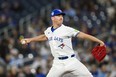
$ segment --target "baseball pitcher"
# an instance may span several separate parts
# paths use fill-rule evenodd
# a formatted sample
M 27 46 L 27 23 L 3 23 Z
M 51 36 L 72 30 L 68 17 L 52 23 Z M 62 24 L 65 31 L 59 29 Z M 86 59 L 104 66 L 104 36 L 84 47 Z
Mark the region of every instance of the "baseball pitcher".
M 51 52 L 54 58 L 52 67 L 51 68 L 48 74 L 47 73 L 47 77 L 61 77 L 66 73 L 71 73 L 76 77 L 93 77 L 86 67 L 85 66 L 85 65 L 80 62 L 76 57 L 76 56 L 72 47 L 72 43 L 71 41 L 72 37 L 82 38 L 83 39 L 87 39 L 89 40 L 100 44 L 100 46 L 104 46 L 104 43 L 100 40 L 95 37 L 84 33 L 80 31 L 70 27 L 64 25 L 63 22 L 63 16 L 66 14 L 59 9 L 54 9 L 51 13 L 52 26 L 47 28 L 44 33 L 44 34 L 34 37 L 30 38 L 25 38 L 21 40 L 22 45 L 23 44 L 26 44 L 31 42 L 42 41 L 48 40 L 49 41 L 50 49 L 51 47 Z

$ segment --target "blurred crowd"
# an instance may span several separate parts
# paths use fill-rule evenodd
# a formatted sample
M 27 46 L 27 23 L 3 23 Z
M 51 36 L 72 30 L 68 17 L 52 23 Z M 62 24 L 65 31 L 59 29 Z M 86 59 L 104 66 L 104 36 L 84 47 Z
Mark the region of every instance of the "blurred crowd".
M 66 14 L 66 16 L 64 16 L 64 24 L 72 27 L 88 34 L 90 34 L 104 41 L 107 48 L 107 55 L 104 60 L 100 63 L 95 60 L 91 53 L 92 48 L 97 45 L 96 43 L 86 40 L 75 38 L 72 39 L 74 49 L 78 59 L 87 66 L 88 69 L 90 70 L 94 77 L 116 77 L 116 21 L 115 23 L 116 17 L 116 1 L 114 0 L 55 0 L 50 3 L 51 0 L 48 0 L 48 3 L 45 4 L 51 4 L 51 8 L 46 10 L 45 14 L 42 16 L 39 15 L 39 13 L 32 19 L 30 24 L 21 32 L 20 32 L 18 23 L 20 19 L 24 16 L 28 15 L 28 13 L 36 12 L 38 9 L 40 5 L 35 4 L 38 8 L 34 10 L 30 10 L 29 8 L 27 14 L 26 12 L 27 8 L 24 7 L 29 5 L 20 4 L 25 1 L 23 0 L 14 0 L 16 1 L 10 0 L 1 0 L 0 5 L 0 29 L 1 31 L 4 27 L 9 26 L 14 27 L 12 31 L 10 31 L 10 33 L 9 37 L 5 38 L 4 37 L 0 37 L 0 77 L 46 77 L 46 75 L 51 67 L 53 58 L 50 52 L 48 41 L 44 42 L 33 42 L 29 44 L 25 45 L 22 45 L 19 40 L 25 37 L 33 37 L 38 35 L 44 32 L 44 31 L 47 27 L 51 26 L 50 15 L 51 9 L 59 8 L 63 10 Z M 67 75 L 64 77 L 74 77 L 71 75 Z M 35 3 L 40 0 L 34 0 Z M 43 7 L 42 4 L 41 7 Z M 30 7 L 33 8 L 35 7 Z

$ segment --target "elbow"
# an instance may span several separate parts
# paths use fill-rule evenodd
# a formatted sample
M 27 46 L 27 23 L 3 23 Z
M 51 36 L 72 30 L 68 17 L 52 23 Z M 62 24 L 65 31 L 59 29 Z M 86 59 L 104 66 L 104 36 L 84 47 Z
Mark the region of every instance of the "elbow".
M 82 32 L 80 32 L 77 36 L 78 38 L 85 39 L 86 38 L 86 34 Z

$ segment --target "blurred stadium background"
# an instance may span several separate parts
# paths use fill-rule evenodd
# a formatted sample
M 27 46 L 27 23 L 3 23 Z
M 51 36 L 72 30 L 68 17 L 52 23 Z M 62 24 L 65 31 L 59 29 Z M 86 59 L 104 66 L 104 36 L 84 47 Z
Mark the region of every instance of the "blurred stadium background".
M 74 38 L 72 39 L 75 52 L 79 54 L 79 57 L 76 58 L 78 58 L 83 62 L 92 73 L 95 77 L 116 77 L 116 0 L 0 0 L 0 77 L 45 77 L 47 73 L 51 66 L 53 57 L 51 56 L 49 46 L 47 41 L 45 42 L 34 42 L 27 45 L 21 45 L 19 41 L 20 41 L 21 38 L 26 37 L 33 37 L 38 35 L 44 32 L 45 29 L 51 25 L 50 14 L 51 10 L 55 8 L 59 8 L 63 10 L 63 11 L 68 15 L 64 17 L 64 24 L 75 28 L 79 30 L 97 37 L 98 38 L 104 41 L 107 47 L 107 55 L 104 60 L 104 61 L 100 63 L 96 62 L 96 61 L 91 54 L 92 49 L 96 44 L 90 41 Z M 72 76 L 68 76 L 68 75 L 65 77 L 74 77 Z

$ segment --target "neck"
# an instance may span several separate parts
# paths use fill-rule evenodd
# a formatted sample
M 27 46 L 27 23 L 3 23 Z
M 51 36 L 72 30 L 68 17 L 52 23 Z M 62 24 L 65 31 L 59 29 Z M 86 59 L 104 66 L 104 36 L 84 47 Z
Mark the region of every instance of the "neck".
M 53 28 L 55 29 L 61 26 L 61 25 L 62 24 L 58 25 L 53 24 Z

